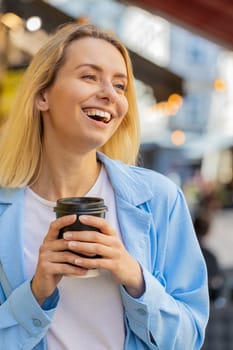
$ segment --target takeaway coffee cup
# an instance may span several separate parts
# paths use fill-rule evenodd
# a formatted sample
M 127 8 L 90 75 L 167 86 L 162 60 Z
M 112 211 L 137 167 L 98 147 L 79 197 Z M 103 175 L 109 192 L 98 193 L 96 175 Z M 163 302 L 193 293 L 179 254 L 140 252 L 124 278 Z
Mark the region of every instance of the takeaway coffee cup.
M 77 220 L 72 224 L 64 227 L 60 230 L 58 238 L 63 238 L 64 232 L 69 231 L 99 231 L 98 229 L 92 226 L 86 225 L 79 221 L 79 215 L 93 215 L 99 217 L 103 217 L 104 219 L 108 207 L 104 203 L 104 199 L 97 197 L 68 197 L 66 198 L 62 198 L 57 200 L 56 206 L 54 208 L 55 213 L 57 218 L 67 215 L 76 214 Z M 86 274 L 82 276 L 77 277 L 93 277 L 98 275 L 99 271 L 96 269 L 90 269 Z M 87 258 L 95 258 L 98 256 L 90 257 Z

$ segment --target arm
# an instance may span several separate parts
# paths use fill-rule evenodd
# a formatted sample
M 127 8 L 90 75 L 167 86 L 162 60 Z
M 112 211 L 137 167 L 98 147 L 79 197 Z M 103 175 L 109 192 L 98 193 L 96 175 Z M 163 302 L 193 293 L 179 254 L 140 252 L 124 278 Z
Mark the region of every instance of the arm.
M 40 349 L 44 349 L 43 345 L 38 345 L 45 336 L 51 323 L 54 312 L 58 302 L 59 297 L 57 287 L 58 282 L 62 277 L 63 273 L 67 268 L 68 273 L 74 269 L 67 264 L 59 264 L 60 260 L 64 262 L 64 258 L 73 259 L 71 255 L 62 253 L 66 247 L 64 241 L 56 239 L 60 228 L 64 226 L 66 222 L 73 222 L 75 218 L 64 217 L 51 224 L 49 230 L 40 249 L 36 271 L 32 282 L 28 280 L 22 283 L 16 288 L 12 289 L 2 265 L 0 263 L 0 343 L 3 348 L 9 350 L 23 350 Z M 14 263 L 14 261 L 9 261 L 9 263 Z M 56 273 L 59 269 L 60 274 Z M 52 257 L 55 262 L 51 261 Z
M 151 272 L 145 267 L 143 267 L 143 272 L 145 284 L 145 293 L 138 299 L 131 297 L 122 287 L 122 297 L 126 312 L 129 328 L 141 339 L 148 345 L 148 349 L 153 349 L 166 350 L 170 349 L 179 350 L 195 350 L 200 349 L 204 337 L 204 333 L 208 316 L 208 303 L 207 276 L 204 261 L 199 248 L 193 228 L 192 223 L 185 201 L 181 192 L 178 192 L 174 204 L 168 213 L 167 218 L 165 208 L 158 208 L 158 202 L 155 208 L 157 213 L 160 211 L 160 219 L 155 220 L 155 225 L 152 225 L 150 235 L 158 235 L 156 258 L 152 260 L 156 261 Z M 156 233 L 153 227 L 157 228 Z
M 51 297 L 47 298 L 41 308 L 31 291 L 31 284 L 29 280 L 27 280 L 10 294 L 9 298 L 0 306 L 0 341 L 1 345 L 4 349 L 13 350 L 21 349 L 28 350 L 33 349 L 44 337 L 50 325 L 54 311 L 58 301 L 58 292 L 56 289 Z

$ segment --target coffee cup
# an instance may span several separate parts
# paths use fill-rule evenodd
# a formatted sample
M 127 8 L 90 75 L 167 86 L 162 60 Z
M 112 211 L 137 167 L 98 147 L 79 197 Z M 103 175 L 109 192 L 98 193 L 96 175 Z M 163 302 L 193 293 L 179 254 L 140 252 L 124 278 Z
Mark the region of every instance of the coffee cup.
M 67 215 L 74 214 L 77 216 L 76 221 L 73 223 L 64 227 L 60 230 L 58 238 L 61 239 L 63 237 L 64 232 L 69 231 L 101 231 L 93 226 L 91 226 L 84 224 L 79 221 L 79 215 L 91 215 L 104 218 L 106 214 L 107 207 L 104 203 L 103 199 L 99 197 L 67 197 L 58 199 L 56 205 L 54 209 L 57 218 Z M 98 269 L 89 269 L 86 274 L 81 276 L 76 277 L 92 277 L 100 275 Z M 96 258 L 101 257 L 96 255 L 94 256 L 88 256 L 88 258 Z M 77 254 L 80 256 L 86 256 L 81 254 Z

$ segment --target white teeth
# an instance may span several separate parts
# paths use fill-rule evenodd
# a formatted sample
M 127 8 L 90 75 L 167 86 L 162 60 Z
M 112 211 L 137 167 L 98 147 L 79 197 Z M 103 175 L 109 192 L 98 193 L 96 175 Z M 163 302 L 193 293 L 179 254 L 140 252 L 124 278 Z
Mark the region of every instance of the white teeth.
M 96 109 L 89 109 L 91 110 L 86 110 L 85 113 L 89 116 L 97 116 L 104 119 L 105 122 L 108 122 L 111 118 L 111 114 L 105 111 Z

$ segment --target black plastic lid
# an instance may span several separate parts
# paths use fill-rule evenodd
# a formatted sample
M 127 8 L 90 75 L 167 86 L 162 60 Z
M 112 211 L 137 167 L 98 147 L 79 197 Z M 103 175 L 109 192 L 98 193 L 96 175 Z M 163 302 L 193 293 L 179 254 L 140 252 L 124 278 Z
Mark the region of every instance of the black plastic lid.
M 57 204 L 55 208 L 54 207 L 54 211 L 63 211 L 68 212 L 72 211 L 72 212 L 76 211 L 101 210 L 107 210 L 107 208 L 104 203 L 104 199 L 103 199 L 99 197 L 68 197 L 66 198 L 62 198 L 57 200 Z

